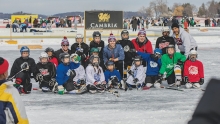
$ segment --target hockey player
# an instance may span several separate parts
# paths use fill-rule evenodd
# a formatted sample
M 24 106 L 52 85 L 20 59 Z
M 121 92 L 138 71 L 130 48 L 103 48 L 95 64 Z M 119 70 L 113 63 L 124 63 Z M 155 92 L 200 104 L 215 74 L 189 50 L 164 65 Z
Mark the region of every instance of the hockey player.
M 124 63 L 124 69 L 127 70 L 127 67 L 132 65 L 132 58 L 134 58 L 136 54 L 135 51 L 135 49 L 132 43 L 129 39 L 129 32 L 127 30 L 123 30 L 121 33 L 121 36 L 122 40 L 117 41 L 117 44 L 119 44 L 123 47 L 125 56 Z M 126 77 L 126 76 L 127 75 L 123 76 Z
M 186 88 L 192 88 L 192 87 L 196 88 L 200 88 L 200 85 L 203 85 L 204 81 L 204 72 L 203 63 L 201 61 L 197 60 L 197 51 L 193 50 L 191 50 L 189 56 L 189 60 L 186 61 L 184 65 L 184 81 L 186 84 L 185 83 Z
M 113 88 L 118 88 L 125 89 L 125 85 L 123 80 L 122 80 L 119 72 L 115 69 L 114 62 L 110 61 L 107 61 L 106 64 L 106 69 L 108 69 L 104 72 L 105 78 L 106 83 L 107 81 L 107 85 L 108 89 Z
M 46 52 L 42 52 L 39 58 L 39 63 L 37 63 L 36 70 L 34 74 L 35 79 L 38 83 L 39 81 L 39 88 L 42 89 L 43 92 L 47 92 L 52 91 L 56 82 L 55 78 L 56 76 L 56 68 L 54 64 L 50 62 L 49 63 L 49 58 Z
M 143 84 L 145 80 L 146 74 L 145 75 L 145 70 L 142 64 L 142 60 L 140 56 L 136 56 L 133 61 L 133 63 L 130 70 L 128 72 L 128 78 L 126 82 L 128 86 L 129 90 L 133 90 L 131 89 L 133 88 L 137 87 L 135 88 L 140 89 Z
M 123 49 L 121 45 L 120 44 L 116 44 L 116 39 L 113 35 L 112 33 L 111 33 L 108 39 L 108 43 L 110 43 L 104 48 L 103 55 L 104 63 L 105 63 L 110 60 L 111 61 L 113 61 L 115 65 L 117 70 L 119 70 L 121 77 L 123 77 L 123 62 L 125 57 Z
M 67 38 L 67 37 L 64 36 L 64 38 L 61 43 L 61 46 L 62 48 L 56 51 L 55 50 L 55 55 L 58 60 L 58 64 L 62 63 L 62 62 L 59 57 L 61 53 L 66 53 L 70 55 L 71 55 L 71 50 L 69 48 L 69 42 Z
M 22 46 L 20 50 L 21 57 L 20 57 L 15 60 L 11 69 L 11 72 L 9 78 L 14 78 L 15 76 L 15 87 L 19 89 L 20 93 L 30 93 L 32 88 L 32 83 L 30 82 L 31 76 L 35 72 L 36 66 L 35 62 L 33 58 L 29 57 L 30 53 L 30 51 L 28 47 L 26 46 Z
M 29 124 L 25 109 L 24 105 L 18 92 L 16 88 L 14 87 L 13 86 L 14 83 L 6 80 L 8 76 L 8 69 L 9 65 L 8 61 L 1 57 L 0 58 L 0 116 L 0 124 Z
M 162 54 L 166 54 L 166 47 L 169 45 L 174 45 L 175 47 L 175 43 L 174 38 L 169 36 L 170 32 L 169 28 L 168 27 L 164 27 L 162 30 L 162 35 L 164 36 L 159 37 L 156 42 L 155 48 L 163 49 L 162 50 Z
M 58 61 L 56 57 L 55 56 L 54 49 L 50 47 L 49 47 L 45 49 L 45 51 L 48 55 L 49 62 L 52 62 L 55 66 L 56 68 L 58 65 Z
M 71 52 L 74 53 L 78 54 L 81 58 L 81 63 L 85 69 L 86 67 L 86 62 L 85 62 L 89 52 L 89 46 L 85 43 L 83 41 L 83 35 L 81 34 L 77 34 L 75 38 L 76 42 L 77 43 L 74 43 L 71 47 Z
M 86 71 L 86 80 L 87 88 L 90 93 L 102 92 L 106 91 L 105 90 L 106 85 L 105 78 L 102 68 L 99 66 L 100 60 L 99 56 L 93 55 L 91 56 L 90 57 L 90 64 L 87 66 Z
M 103 40 L 101 40 L 101 33 L 98 31 L 94 31 L 93 34 L 93 41 L 91 41 L 89 47 L 92 48 L 98 48 L 99 50 L 99 54 L 100 60 L 103 60 L 103 50 L 105 46 L 105 44 Z M 100 61 L 100 65 L 102 68 L 103 70 L 105 67 L 104 62 L 102 61 Z
M 159 78 L 159 72 L 161 65 L 161 60 L 162 50 L 158 48 L 157 47 L 154 51 L 154 54 L 150 54 L 141 52 L 137 52 L 137 54 L 141 56 L 147 63 L 146 77 L 145 81 L 146 82 L 142 85 L 147 87 L 149 88 L 154 86 L 156 88 L 160 88 L 160 85 L 161 81 L 156 82 Z M 143 89 L 145 88 L 144 86 Z
M 181 53 L 182 54 L 183 54 L 187 57 L 191 50 L 197 50 L 197 44 L 194 38 L 187 32 L 183 29 L 179 27 L 180 26 L 176 23 L 173 23 L 171 29 L 172 27 L 173 33 L 173 37 Z
M 79 64 L 76 64 L 72 62 L 70 64 L 70 58 L 69 54 L 65 53 L 61 53 L 60 55 L 60 59 L 62 62 L 62 63 L 58 65 L 56 73 L 57 73 L 56 80 L 58 84 L 58 93 L 60 94 L 64 94 L 65 90 L 68 92 L 72 91 L 77 89 L 74 84 L 73 81 L 73 80 L 76 75 L 75 71 L 73 70 L 79 67 Z
M 94 47 L 95 48 L 91 48 L 90 51 L 90 57 L 91 55 L 95 55 L 99 56 L 99 49 Z M 84 67 L 86 67 L 90 64 L 89 55 L 85 61 L 86 66 Z M 100 63 L 104 63 L 105 62 L 101 59 L 100 58 Z
M 180 53 L 175 51 L 175 47 L 173 45 L 169 45 L 167 48 L 167 54 L 164 54 L 161 59 L 162 63 L 162 65 L 159 72 L 161 73 L 159 75 L 160 79 L 166 78 L 167 81 L 169 85 L 173 86 L 176 85 L 177 87 L 181 85 L 181 80 L 182 76 L 181 72 L 183 63 L 186 61 L 186 57 Z

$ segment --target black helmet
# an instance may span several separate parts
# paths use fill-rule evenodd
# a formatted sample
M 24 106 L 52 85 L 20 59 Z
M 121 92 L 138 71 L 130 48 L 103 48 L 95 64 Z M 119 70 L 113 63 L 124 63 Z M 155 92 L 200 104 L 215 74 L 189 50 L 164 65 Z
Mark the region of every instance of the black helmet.
M 49 47 L 45 49 L 45 52 L 50 52 L 54 53 L 54 49 L 50 47 Z
M 135 56 L 135 58 L 133 58 L 133 63 L 134 65 L 136 61 L 140 61 L 141 63 L 140 65 L 142 65 L 142 59 L 141 56 Z
M 98 31 L 94 31 L 93 34 L 93 38 L 96 37 L 100 37 L 101 39 L 101 33 Z
M 91 55 L 89 59 L 91 65 L 92 64 L 94 66 L 99 66 L 100 60 L 99 56 L 97 55 Z M 98 63 L 93 63 L 93 59 L 96 58 L 98 58 Z
M 64 59 L 65 58 L 70 58 L 70 55 L 67 53 L 61 53 L 59 56 L 60 59 L 63 63 Z
M 122 30 L 121 35 L 122 40 L 128 40 L 129 38 L 129 32 L 126 30 Z M 126 39 L 122 37 L 122 34 L 127 34 L 128 35 L 128 39 L 127 37 Z

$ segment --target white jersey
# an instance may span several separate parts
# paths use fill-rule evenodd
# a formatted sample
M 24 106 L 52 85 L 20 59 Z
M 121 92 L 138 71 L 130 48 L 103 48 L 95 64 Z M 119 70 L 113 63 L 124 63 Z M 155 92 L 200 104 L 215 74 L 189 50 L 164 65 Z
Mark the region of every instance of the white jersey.
M 86 69 L 86 84 L 89 85 L 87 84 L 94 85 L 94 82 L 99 82 L 100 83 L 104 81 L 105 81 L 105 77 L 102 69 L 99 65 L 99 68 L 96 68 L 94 67 L 90 64 L 89 64 Z
M 135 85 L 140 83 L 140 84 L 144 83 L 146 76 L 146 72 L 145 74 L 146 70 L 143 66 L 144 65 L 140 65 L 140 66 L 136 68 L 134 64 L 133 64 L 130 70 L 135 73 L 134 74 L 133 76 L 128 74 L 128 76 L 127 83 L 131 85 Z M 136 84 L 132 81 L 136 78 L 138 79 L 138 82 Z
M 76 75 L 73 80 L 73 81 L 77 82 L 79 80 L 83 80 L 81 79 L 85 80 L 85 70 L 83 66 L 81 64 L 78 68 L 74 69 L 76 73 Z

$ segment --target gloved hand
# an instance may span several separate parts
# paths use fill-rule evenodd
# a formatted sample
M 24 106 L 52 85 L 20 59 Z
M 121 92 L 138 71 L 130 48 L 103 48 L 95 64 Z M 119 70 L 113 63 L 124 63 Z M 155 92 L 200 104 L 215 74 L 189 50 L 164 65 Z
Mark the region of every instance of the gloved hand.
M 198 84 L 203 85 L 204 83 L 204 78 L 200 78 L 200 83 Z
M 177 65 L 181 65 L 180 66 L 184 64 L 185 63 L 180 60 L 178 60 L 177 63 Z
M 128 74 L 133 75 L 134 75 L 134 72 L 130 70 L 129 69 Z
M 135 83 L 137 83 L 139 81 L 136 77 L 133 81 Z
M 27 62 L 25 62 L 21 64 L 21 69 L 26 70 L 30 69 L 29 68 L 29 66 Z
M 36 80 L 40 82 L 44 81 L 43 80 L 43 75 L 40 73 L 39 72 L 36 76 Z
M 85 85 L 86 84 L 85 80 L 81 79 L 80 81 L 80 85 Z
M 92 84 L 94 84 L 96 86 L 102 84 L 100 82 L 96 81 Z
M 56 80 L 57 79 L 53 78 L 49 81 L 49 86 L 54 86 L 56 82 Z
M 63 95 L 64 93 L 64 87 L 61 85 L 59 85 L 58 88 L 58 94 Z
M 161 82 L 163 79 L 163 74 L 158 74 L 158 80 L 155 82 L 160 83 L 161 83 Z
M 150 57 L 155 61 L 159 60 L 158 59 L 158 55 L 157 57 L 155 54 L 150 54 Z
M 184 78 L 184 83 L 189 83 L 188 77 L 186 75 Z

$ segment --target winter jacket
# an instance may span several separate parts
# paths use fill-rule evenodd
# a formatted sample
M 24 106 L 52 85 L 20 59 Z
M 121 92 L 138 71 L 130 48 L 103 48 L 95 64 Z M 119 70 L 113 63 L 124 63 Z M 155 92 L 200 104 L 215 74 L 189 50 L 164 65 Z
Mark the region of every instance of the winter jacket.
M 134 39 L 133 38 L 132 42 L 137 52 L 138 51 L 143 52 L 151 54 L 153 53 L 153 50 L 151 42 L 146 38 L 146 41 L 142 43 L 138 42 L 138 38 Z
M 132 64 L 132 58 L 134 58 L 136 54 L 137 53 L 128 51 L 126 52 L 124 51 L 125 57 L 124 62 L 131 66 Z M 117 41 L 117 44 L 120 44 L 123 48 L 124 49 L 125 47 L 129 47 L 131 49 L 129 50 L 134 49 L 135 49 L 134 46 L 130 40 L 121 40 Z
M 131 85 L 141 84 L 144 83 L 146 76 L 145 71 L 145 67 L 144 69 L 143 65 L 140 65 L 140 66 L 136 68 L 134 64 L 133 64 L 130 69 L 133 73 L 134 71 L 134 75 L 132 75 L 128 74 L 128 76 L 127 83 Z M 138 79 L 138 82 L 136 84 L 132 81 L 136 78 Z
M 91 50 L 93 48 L 98 48 L 99 50 L 99 55 L 100 59 L 103 59 L 103 50 L 105 46 L 104 41 L 101 40 L 99 44 L 94 41 L 91 41 L 89 46 Z
M 104 73 L 105 77 L 105 81 L 108 82 L 109 82 L 110 78 L 113 76 L 117 77 L 118 81 L 120 82 L 121 81 L 121 77 L 119 71 L 115 69 L 112 71 L 112 72 L 108 70 L 107 69 Z
M 161 59 L 162 65 L 159 72 L 161 73 L 159 74 L 164 74 L 165 72 L 167 73 L 166 76 L 167 77 L 171 74 L 172 74 L 174 70 L 174 66 L 176 65 L 178 61 L 184 62 L 186 61 L 186 57 L 180 53 L 179 52 L 175 52 L 177 53 L 174 53 L 173 57 L 171 59 L 168 54 L 164 54 Z
M 20 57 L 16 59 L 13 64 L 11 70 L 9 78 L 12 77 L 17 73 L 22 70 L 21 67 L 21 65 L 25 62 L 27 62 L 29 66 L 29 70 L 22 71 L 25 73 L 28 73 L 30 78 L 31 76 L 31 74 L 35 72 L 36 66 L 35 60 L 34 59 L 29 57 L 28 59 L 24 59 L 21 57 Z
M 3 80 L 0 80 L 0 116 L 0 124 L 28 124 L 29 122 L 26 113 L 24 105 L 19 94 L 17 90 L 13 85 L 15 83 L 11 82 L 7 82 Z
M 81 79 L 85 80 L 85 70 L 83 66 L 81 64 L 78 68 L 74 69 L 76 73 L 76 75 L 73 80 L 73 81 L 77 82 L 79 80 L 83 80 Z
M 204 78 L 204 70 L 203 65 L 201 61 L 197 60 L 193 62 L 194 61 L 187 60 L 184 65 L 184 76 L 187 76 L 190 83 L 191 82 L 199 82 L 200 80 L 200 78 Z
M 99 82 L 100 83 L 104 81 L 105 81 L 105 77 L 102 69 L 99 65 L 98 69 L 94 67 L 90 64 L 89 64 L 86 69 L 86 83 L 87 85 L 91 84 L 89 85 L 94 85 L 94 82 Z
M 147 66 L 146 75 L 149 76 L 157 76 L 159 73 L 160 68 L 162 63 L 161 64 L 161 59 L 156 60 L 156 62 L 152 57 L 151 59 L 150 54 L 141 52 L 137 52 L 137 54 L 141 56 L 143 60 L 145 60 L 147 62 Z
M 35 80 L 38 73 L 39 75 L 39 73 L 43 76 L 43 80 L 47 82 L 51 80 L 51 79 L 56 77 L 56 68 L 54 64 L 50 62 L 46 63 L 48 64 L 43 64 L 39 62 L 38 64 L 37 62 L 36 69 L 34 74 Z
M 168 37 L 170 36 L 166 37 L 162 36 L 158 38 L 156 42 L 155 48 L 163 49 L 162 50 L 162 54 L 166 54 L 166 47 L 169 45 L 174 45 L 175 47 L 175 42 L 173 37 Z
M 136 29 L 137 28 L 137 24 L 138 20 L 137 19 L 133 19 L 135 20 L 132 20 L 132 28 Z
M 173 36 L 175 41 L 178 47 L 181 52 L 185 52 L 186 57 L 188 57 L 188 55 L 190 52 L 190 50 L 198 46 L 197 45 L 197 44 L 194 38 L 187 32 L 183 29 L 181 28 L 179 28 L 179 34 L 177 37 L 174 33 Z
M 55 52 L 55 56 L 58 60 L 58 64 L 62 63 L 62 62 L 59 57 L 60 54 L 65 52 L 61 49 L 63 48 L 60 49 L 56 51 Z M 71 50 L 68 49 L 68 54 L 71 55 Z
M 125 57 L 123 48 L 122 47 L 120 44 L 116 44 L 115 48 L 111 49 L 110 50 L 109 46 L 106 46 L 103 51 L 103 58 L 105 64 L 110 58 L 118 58 L 119 62 L 121 59 L 123 61 Z
M 87 57 L 89 54 L 89 47 L 86 43 L 82 42 L 81 44 L 81 48 L 83 51 L 83 55 L 84 53 Z M 76 53 L 77 49 L 78 47 L 79 49 L 79 43 L 74 43 L 71 47 L 71 51 L 72 53 Z
M 52 62 L 55 66 L 56 68 L 58 65 L 58 61 L 56 57 L 51 57 L 50 59 L 49 57 L 49 62 Z

